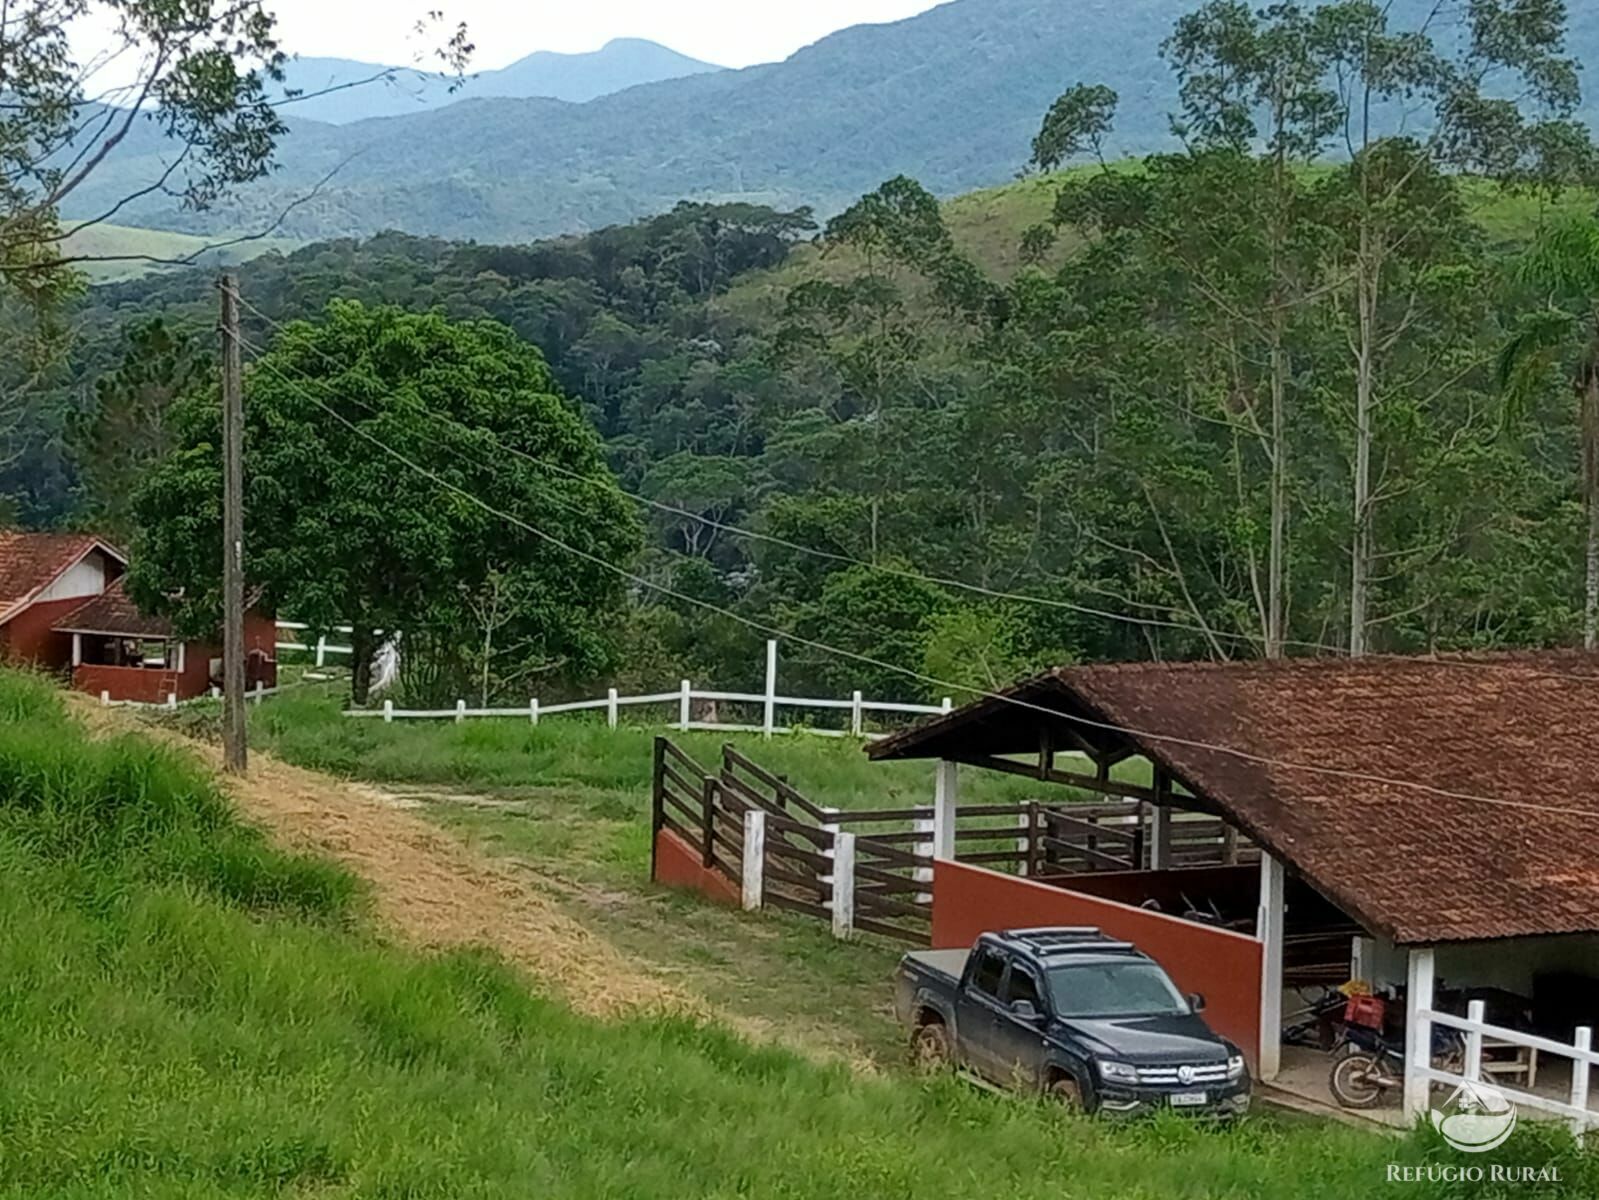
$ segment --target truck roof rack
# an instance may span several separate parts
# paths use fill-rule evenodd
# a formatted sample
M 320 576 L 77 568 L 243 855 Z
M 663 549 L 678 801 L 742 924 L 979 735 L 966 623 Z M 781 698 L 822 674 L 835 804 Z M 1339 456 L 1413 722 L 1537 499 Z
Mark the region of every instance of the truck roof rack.
M 1077 952 L 1096 952 L 1137 950 L 1132 943 L 1109 938 L 1096 927 L 1039 927 L 1003 931 L 1002 936 L 1021 943 L 1034 953 L 1043 956 Z

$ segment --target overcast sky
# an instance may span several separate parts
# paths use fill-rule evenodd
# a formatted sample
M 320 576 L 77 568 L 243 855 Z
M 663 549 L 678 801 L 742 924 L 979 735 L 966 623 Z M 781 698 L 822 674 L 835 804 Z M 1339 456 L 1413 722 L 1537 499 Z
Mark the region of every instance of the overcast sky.
M 278 12 L 284 47 L 303 55 L 334 56 L 401 65 L 412 63 L 422 45 L 414 31 L 415 23 L 428 9 L 442 9 L 449 22 L 466 21 L 477 48 L 473 69 L 497 69 L 535 50 L 589 52 L 615 37 L 640 37 L 657 41 L 696 58 L 734 67 L 779 60 L 833 31 L 850 25 L 899 20 L 935 7 L 940 0 L 561 0 L 271 0 L 267 5 Z

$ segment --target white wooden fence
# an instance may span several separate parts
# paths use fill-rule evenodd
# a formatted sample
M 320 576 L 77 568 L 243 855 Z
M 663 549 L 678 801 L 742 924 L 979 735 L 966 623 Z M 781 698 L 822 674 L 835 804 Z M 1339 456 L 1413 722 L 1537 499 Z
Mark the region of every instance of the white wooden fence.
M 352 647 L 329 644 L 327 637 L 321 637 L 312 645 L 296 638 L 291 640 L 281 640 L 283 632 L 302 633 L 310 628 L 306 624 L 280 620 L 276 624 L 281 638 L 275 643 L 278 651 L 302 652 L 314 655 L 315 666 L 319 668 L 326 666 L 328 656 L 348 656 L 354 653 Z M 337 627 L 336 632 L 349 634 L 353 632 L 350 626 Z
M 1410 1070 L 1415 1076 L 1450 1087 L 1484 1082 L 1521 1110 L 1529 1109 L 1565 1119 L 1580 1141 L 1589 1129 L 1599 1125 L 1599 1114 L 1588 1107 L 1591 1068 L 1599 1064 L 1599 1055 L 1592 1047 L 1592 1028 L 1577 1027 L 1572 1044 L 1486 1023 L 1484 1001 L 1470 1001 L 1466 1018 L 1426 1008 L 1417 1013 L 1419 1028 L 1410 1029 Z M 1494 1079 L 1484 1080 L 1483 1051 L 1485 1037 L 1499 1046 L 1522 1047 L 1571 1062 L 1570 1089 L 1566 1099 L 1505 1086 Z M 1465 1034 L 1466 1050 L 1462 1075 L 1436 1069 L 1431 1060 L 1431 1028 L 1435 1024 Z
M 112 700 L 109 691 L 102 690 L 100 694 L 101 707 L 113 708 L 158 709 L 173 710 L 207 700 L 220 699 L 221 690 L 212 686 L 207 695 L 179 701 L 175 693 L 168 694 L 165 701 L 160 703 L 126 700 Z M 276 695 L 287 689 L 283 687 L 267 688 L 258 680 L 256 686 L 246 691 L 246 702 L 258 703 L 268 697 Z
M 870 714 L 935 715 L 951 711 L 952 701 L 946 697 L 940 705 L 867 700 L 859 690 L 848 699 L 792 697 L 780 694 L 778 687 L 778 650 L 776 640 L 767 643 L 765 689 L 760 694 L 695 689 L 690 680 L 683 680 L 676 691 L 622 697 L 614 687 L 602 698 L 546 704 L 532 697 L 526 706 L 514 708 L 470 707 L 465 699 L 446 709 L 403 709 L 386 699 L 381 709 L 351 709 L 344 714 L 351 718 L 371 718 L 391 722 L 398 720 L 451 720 L 458 722 L 480 718 L 521 719 L 537 725 L 543 717 L 590 711 L 605 711 L 610 728 L 617 728 L 622 708 L 676 705 L 676 719 L 669 724 L 682 731 L 703 730 L 772 734 L 800 730 L 831 736 L 870 737 L 865 720 Z M 692 719 L 695 702 L 759 707 L 763 718 L 761 724 L 742 724 Z M 833 729 L 778 723 L 779 710 L 792 710 L 848 712 L 848 729 Z M 348 652 L 348 648 L 326 646 L 325 653 Z

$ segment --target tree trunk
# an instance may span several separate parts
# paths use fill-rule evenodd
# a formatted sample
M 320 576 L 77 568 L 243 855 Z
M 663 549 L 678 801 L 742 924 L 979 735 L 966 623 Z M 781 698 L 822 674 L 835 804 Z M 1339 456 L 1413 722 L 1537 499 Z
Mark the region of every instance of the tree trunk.
M 352 624 L 351 644 L 352 650 L 352 702 L 355 707 L 363 707 L 368 703 L 371 691 L 373 663 L 379 646 L 367 623 L 358 618 Z
M 1271 242 L 1271 392 L 1270 521 L 1265 655 L 1269 660 L 1284 656 L 1286 625 L 1285 567 L 1288 515 L 1288 454 L 1285 405 L 1289 365 L 1285 345 L 1283 244 L 1286 234 L 1288 173 L 1282 135 L 1285 125 L 1284 103 L 1279 95 L 1274 106 L 1275 154 L 1270 236 Z
M 1356 274 L 1358 321 L 1356 359 L 1355 463 L 1353 485 L 1353 524 L 1350 595 L 1350 654 L 1357 657 L 1366 653 L 1372 537 L 1371 478 L 1372 422 L 1377 284 L 1372 260 L 1370 221 L 1363 217 Z
M 1581 429 L 1584 491 L 1587 513 L 1584 645 L 1587 650 L 1599 649 L 1599 361 L 1589 365 L 1582 397 Z
M 1273 314 L 1271 413 L 1270 539 L 1268 557 L 1268 603 L 1265 654 L 1268 659 L 1282 658 L 1285 646 L 1286 601 L 1284 584 L 1288 511 L 1288 450 L 1286 434 L 1285 400 L 1287 363 L 1283 343 L 1282 315 L 1280 305 Z

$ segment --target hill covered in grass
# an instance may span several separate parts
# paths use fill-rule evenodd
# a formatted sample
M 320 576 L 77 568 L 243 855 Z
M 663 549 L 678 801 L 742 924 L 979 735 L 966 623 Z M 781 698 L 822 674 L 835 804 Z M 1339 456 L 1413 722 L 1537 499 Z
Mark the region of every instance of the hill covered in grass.
M 1425 1139 L 1395 1142 L 1346 1128 L 1251 1121 L 1227 1131 L 1166 1121 L 1131 1127 L 1072 1121 L 1048 1107 L 994 1098 L 949 1081 L 867 1077 L 820 1066 L 678 1017 L 639 1015 L 609 1023 L 578 1017 L 486 953 L 422 954 L 388 942 L 371 925 L 357 885 L 334 868 L 280 852 L 237 823 L 216 785 L 185 757 L 133 738 L 90 740 L 46 684 L 0 673 L 0 1014 L 0 1053 L 8 1067 L 0 1101 L 0 1197 L 53 1197 L 489 1197 L 922 1196 L 993 1190 L 1011 1197 L 1058 1197 L 1064 1180 L 1096 1197 L 1278 1197 L 1287 1178 L 1298 1197 L 1376 1194 L 1389 1164 L 1448 1154 Z M 1504 1157 L 1559 1165 L 1563 1183 L 1540 1195 L 1592 1195 L 1599 1170 L 1553 1128 L 1520 1132 Z M 1447 1196 L 1448 1184 L 1407 1186 L 1406 1196 Z
M 1062 181 L 1085 178 L 1104 169 L 1096 165 L 1043 175 L 1033 175 L 993 188 L 975 190 L 944 201 L 942 217 L 957 247 L 996 281 L 1008 282 L 1024 267 L 1023 238 L 1028 229 L 1049 222 Z M 847 247 L 830 247 L 821 240 L 797 247 L 779 268 L 743 274 L 720 302 L 729 312 L 760 322 L 774 319 L 785 297 L 794 287 L 811 280 L 841 282 L 859 276 L 864 264 L 860 256 Z M 1597 197 L 1588 190 L 1573 190 L 1552 201 L 1540 195 L 1503 188 L 1482 179 L 1465 184 L 1472 215 L 1489 239 L 1510 249 L 1528 242 L 1546 223 L 1593 210 Z M 1058 262 L 1070 250 L 1070 243 L 1061 242 L 1042 265 Z M 1112 171 L 1137 171 L 1138 160 L 1127 159 L 1111 164 Z
M 70 259 L 83 258 L 76 264 L 92 284 L 114 283 L 158 272 L 168 272 L 190 266 L 211 269 L 246 262 L 268 252 L 290 252 L 300 243 L 289 238 L 259 238 L 227 246 L 216 246 L 226 237 L 210 237 L 106 223 L 100 223 L 70 232 L 60 245 L 60 254 Z

